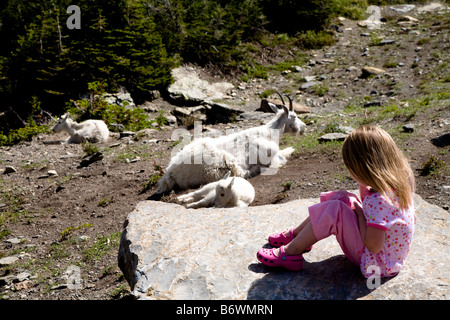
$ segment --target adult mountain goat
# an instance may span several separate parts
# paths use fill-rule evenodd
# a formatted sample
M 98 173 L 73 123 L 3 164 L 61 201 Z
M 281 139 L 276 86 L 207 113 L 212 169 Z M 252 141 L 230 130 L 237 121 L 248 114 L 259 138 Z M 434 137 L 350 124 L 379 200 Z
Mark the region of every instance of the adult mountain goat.
M 275 174 L 279 168 L 286 163 L 286 159 L 294 150 L 293 148 L 279 149 L 279 142 L 284 133 L 303 134 L 307 125 L 298 119 L 293 109 L 292 101 L 289 97 L 290 103 L 290 109 L 285 105 L 284 101 L 281 109 L 270 103 L 272 110 L 276 113 L 273 119 L 266 124 L 215 138 L 199 138 L 187 145 L 172 158 L 163 177 L 159 180 L 156 194 L 161 194 L 170 191 L 176 186 L 182 189 L 196 188 L 202 185 L 219 180 L 230 170 L 231 175 L 247 179 L 260 174 Z
M 78 123 L 69 118 L 69 115 L 66 113 L 60 118 L 52 130 L 56 133 L 64 130 L 69 133 L 70 137 L 67 141 L 69 143 L 81 143 L 85 141 L 94 143 L 101 142 L 106 142 L 109 137 L 109 130 L 106 125 L 102 120 L 87 120 L 81 123 Z

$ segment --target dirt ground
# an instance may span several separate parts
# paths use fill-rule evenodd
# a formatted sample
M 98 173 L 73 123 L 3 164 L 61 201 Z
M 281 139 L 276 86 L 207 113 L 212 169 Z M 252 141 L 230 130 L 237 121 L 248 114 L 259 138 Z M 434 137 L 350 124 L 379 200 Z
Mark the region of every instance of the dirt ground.
M 128 297 L 129 287 L 117 265 L 117 251 L 124 220 L 137 202 L 148 199 L 156 189 L 155 185 L 143 186 L 150 180 L 155 181 L 155 176 L 168 165 L 175 142 L 170 138 L 176 128 L 165 127 L 160 129 L 149 129 L 130 137 L 112 136 L 109 142 L 97 145 L 104 158 L 85 167 L 79 166 L 85 154 L 81 145 L 51 144 L 47 142 L 66 138 L 65 134 L 43 134 L 16 146 L 0 148 L 0 167 L 13 166 L 17 172 L 0 175 L 0 211 L 8 218 L 0 226 L 0 259 L 13 256 L 19 259 L 11 265 L 0 266 L 0 299 L 22 300 L 27 299 L 119 299 Z M 311 106 L 312 113 L 298 116 L 308 124 L 305 135 L 283 140 L 283 145 L 295 145 L 323 132 L 327 124 L 340 122 L 352 126 L 375 114 L 379 116 L 374 122 L 393 133 L 394 138 L 407 155 L 415 172 L 417 193 L 427 201 L 447 210 L 450 203 L 450 183 L 448 165 L 434 175 L 422 175 L 423 164 L 433 156 L 446 164 L 450 163 L 449 142 L 436 143 L 432 140 L 450 133 L 450 102 L 448 97 L 449 29 L 441 15 L 416 16 L 419 20 L 417 25 L 397 25 L 400 15 L 388 12 L 387 24 L 376 34 L 385 39 L 394 39 L 396 43 L 387 45 L 374 45 L 374 38 L 360 35 L 369 31 L 348 20 L 340 21 L 339 26 L 343 32 L 336 32 L 338 40 L 335 46 L 304 52 L 308 58 L 303 75 L 325 75 L 320 85 L 329 90 L 322 95 L 314 91 L 298 89 L 302 83 L 296 74 L 272 73 L 267 81 L 257 80 L 246 84 L 230 78 L 236 86 L 245 86 L 247 90 L 239 90 L 233 101 L 245 106 L 251 112 L 259 107 L 258 93 L 271 88 L 292 92 L 297 102 Z M 341 189 L 355 190 L 357 186 L 348 176 L 340 156 L 340 144 L 332 143 L 299 148 L 284 167 L 274 176 L 259 176 L 249 179 L 257 192 L 252 206 L 286 202 L 301 198 L 318 198 L 320 192 Z M 428 101 L 410 117 L 399 111 L 395 117 L 383 117 L 383 111 L 394 104 L 408 110 L 411 99 L 424 99 L 428 96 Z M 259 120 L 212 125 L 208 127 L 221 130 L 244 128 L 259 125 Z M 385 68 L 388 74 L 380 77 L 360 78 L 361 68 L 366 65 Z M 356 111 L 363 103 L 382 101 L 379 111 L 369 108 L 365 113 Z M 69 266 L 75 266 L 82 283 L 74 288 L 68 284 L 74 277 Z M 406 124 L 414 124 L 414 133 L 404 133 L 401 127 Z M 185 191 L 176 191 L 162 201 L 176 202 L 175 197 Z M 151 104 L 163 106 L 169 104 L 161 98 Z M 55 170 L 58 175 L 49 175 L 49 170 Z M 209 74 L 209 79 L 218 79 L 214 74 Z M 404 64 L 392 67 L 389 62 Z M 355 105 L 355 109 L 348 109 L 347 105 Z

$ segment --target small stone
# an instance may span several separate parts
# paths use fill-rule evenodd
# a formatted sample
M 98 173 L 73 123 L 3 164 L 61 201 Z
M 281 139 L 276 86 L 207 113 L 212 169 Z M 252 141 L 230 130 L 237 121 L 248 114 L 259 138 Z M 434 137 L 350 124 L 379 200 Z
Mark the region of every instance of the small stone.
M 120 138 L 129 137 L 133 137 L 135 136 L 135 132 L 129 131 L 123 131 L 125 132 L 120 132 Z
M 366 103 L 362 106 L 365 108 L 373 106 L 380 106 L 383 104 L 379 101 L 374 101 Z
M 307 82 L 303 84 L 300 88 L 303 90 L 306 90 L 318 84 L 314 81 L 309 81 L 311 82 Z
M 14 280 L 13 281 L 14 283 L 26 281 L 24 280 L 28 279 L 31 275 L 31 274 L 27 272 L 22 272 L 18 274 L 17 274 Z
M 103 159 L 103 155 L 101 152 L 97 152 L 92 155 L 84 158 L 80 163 L 80 166 L 78 167 L 86 167 L 90 165 L 90 164 Z
M 0 280 L 0 287 L 7 285 L 11 285 L 16 277 L 15 275 L 8 275 L 4 277 L 1 277 Z
M 57 172 L 55 171 L 57 170 L 48 170 L 47 173 L 49 176 L 58 176 Z
M 302 81 L 307 82 L 313 82 L 316 78 L 316 76 L 304 76 L 302 79 Z
M 32 281 L 28 280 L 26 280 L 21 282 L 20 282 L 15 285 L 15 289 L 18 291 L 22 290 L 26 290 L 30 289 L 34 285 Z M 23 298 L 26 299 L 26 296 Z
M 414 132 L 414 125 L 412 124 L 405 124 L 407 125 L 403 125 L 403 127 L 402 127 L 404 132 L 410 133 Z
M 4 266 L 8 266 L 14 264 L 19 258 L 14 256 L 10 256 L 8 257 L 7 257 L 0 259 L 0 267 Z
M 362 73 L 361 77 L 364 78 L 366 78 L 370 76 L 377 75 L 383 75 L 386 71 L 382 69 L 374 67 L 369 67 L 367 66 L 362 68 Z
M 67 288 L 67 284 L 59 284 L 61 285 L 56 285 L 51 287 L 51 290 L 59 290 Z
M 395 40 L 382 40 L 380 43 L 380 45 L 384 45 L 391 44 L 395 43 Z
M 77 237 L 75 240 L 75 242 L 82 242 L 87 241 L 89 237 L 85 235 L 84 235 Z
M 397 21 L 404 21 L 415 22 L 419 22 L 419 20 L 418 19 L 411 16 L 406 15 L 402 17 Z
M 5 174 L 14 173 L 18 171 L 12 166 L 6 166 L 3 172 L 3 174 Z
M 339 133 L 328 133 L 318 138 L 319 142 L 324 143 L 322 142 L 339 141 L 343 141 L 348 135 L 349 134 Z
M 17 238 L 12 238 L 5 240 L 7 242 L 13 244 L 17 244 L 21 243 L 21 239 L 16 237 Z

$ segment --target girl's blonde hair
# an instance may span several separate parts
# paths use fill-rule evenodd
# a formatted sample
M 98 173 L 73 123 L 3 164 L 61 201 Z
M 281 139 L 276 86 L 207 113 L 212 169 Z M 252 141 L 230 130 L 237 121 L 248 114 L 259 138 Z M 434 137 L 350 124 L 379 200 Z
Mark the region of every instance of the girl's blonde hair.
M 342 150 L 343 160 L 345 165 L 352 175 L 361 182 L 371 187 L 375 190 L 388 197 L 393 191 L 398 197 L 400 209 L 407 209 L 412 203 L 412 198 L 415 187 L 414 176 L 408 161 L 389 134 L 379 127 L 372 125 L 363 125 L 357 129 L 353 130 L 344 142 Z

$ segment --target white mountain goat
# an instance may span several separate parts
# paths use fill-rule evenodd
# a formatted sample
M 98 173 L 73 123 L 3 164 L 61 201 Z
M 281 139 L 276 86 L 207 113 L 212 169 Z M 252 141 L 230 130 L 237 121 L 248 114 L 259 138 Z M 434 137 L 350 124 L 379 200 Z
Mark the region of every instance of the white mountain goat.
M 196 188 L 202 185 L 221 179 L 226 172 L 231 171 L 231 175 L 248 179 L 259 174 L 275 174 L 279 168 L 286 163 L 286 159 L 294 150 L 293 148 L 279 149 L 279 142 L 284 133 L 303 134 L 307 125 L 298 119 L 293 109 L 292 101 L 289 97 L 290 103 L 290 109 L 286 106 L 282 98 L 283 104 L 281 109 L 270 103 L 271 108 L 276 114 L 274 118 L 266 124 L 261 126 L 252 128 L 215 138 L 199 138 L 187 145 L 172 158 L 163 177 L 158 182 L 158 188 L 155 194 L 160 194 L 170 191 L 177 185 L 180 189 Z
M 230 170 L 221 180 L 212 182 L 193 192 L 178 197 L 177 200 L 185 204 L 187 208 L 192 208 L 211 207 L 211 206 L 224 208 L 231 207 L 248 207 L 253 202 L 255 195 L 255 191 L 251 183 L 244 179 L 239 177 L 230 177 Z
M 87 120 L 81 123 L 78 123 L 69 118 L 69 115 L 66 113 L 60 118 L 52 130 L 56 133 L 64 130 L 69 133 L 70 137 L 67 141 L 69 143 L 80 143 L 86 141 L 94 143 L 101 142 L 106 142 L 109 137 L 109 130 L 106 125 L 102 120 Z

